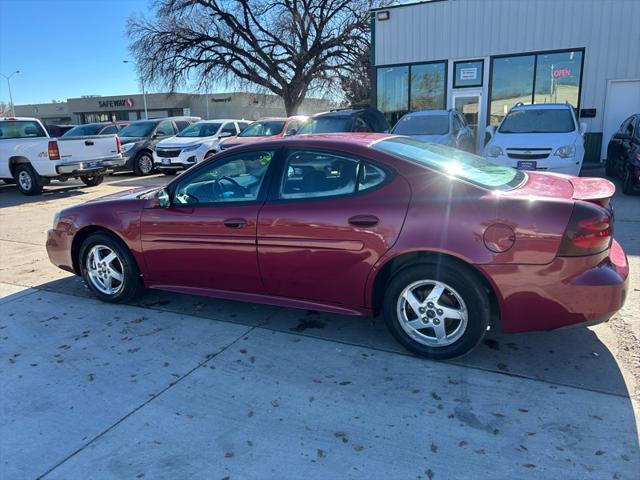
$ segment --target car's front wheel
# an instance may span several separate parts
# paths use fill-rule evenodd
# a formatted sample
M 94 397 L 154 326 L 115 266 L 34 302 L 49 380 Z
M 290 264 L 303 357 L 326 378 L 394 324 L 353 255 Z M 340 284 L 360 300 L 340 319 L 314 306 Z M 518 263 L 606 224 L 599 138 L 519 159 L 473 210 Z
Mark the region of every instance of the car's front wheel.
M 392 277 L 386 289 L 383 305 L 384 318 L 387 326 L 392 334 L 405 348 L 418 355 L 438 360 L 459 357 L 471 351 L 482 339 L 487 329 L 490 316 L 490 305 L 488 296 L 474 274 L 466 269 L 444 263 L 426 263 L 417 265 L 402 270 Z
M 94 174 L 96 175 L 83 176 L 81 177 L 81 181 L 86 185 L 91 187 L 100 185 L 103 181 L 104 179 L 104 175 Z
M 149 175 L 153 172 L 154 166 L 153 159 L 151 153 L 143 151 L 138 154 L 134 160 L 133 170 L 136 175 L 140 176 L 144 176 Z
M 82 276 L 89 289 L 100 299 L 107 302 L 125 302 L 133 299 L 141 292 L 142 284 L 138 268 L 134 259 L 127 247 L 118 239 L 109 234 L 101 233 L 91 234 L 85 241 L 80 248 L 79 260 Z

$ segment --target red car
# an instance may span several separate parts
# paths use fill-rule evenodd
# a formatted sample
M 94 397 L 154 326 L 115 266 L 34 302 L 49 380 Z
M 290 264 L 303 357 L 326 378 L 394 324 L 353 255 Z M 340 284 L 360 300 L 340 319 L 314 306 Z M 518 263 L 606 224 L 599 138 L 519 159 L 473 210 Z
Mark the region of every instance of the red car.
M 272 139 L 295 135 L 302 126 L 309 118 L 305 116 L 292 116 L 287 118 L 280 118 L 276 117 L 260 119 L 252 123 L 243 130 L 236 136 L 232 138 L 225 139 L 220 142 L 220 150 L 225 150 L 229 148 L 267 139 Z
M 60 211 L 48 235 L 47 248 L 53 264 L 83 277 L 93 294 L 108 302 L 129 301 L 141 292 L 141 287 L 364 316 L 382 313 L 391 332 L 410 351 L 439 360 L 465 354 L 480 342 L 493 315 L 505 332 L 535 331 L 605 321 L 623 306 L 628 285 L 628 265 L 625 254 L 612 235 L 613 217 L 609 202 L 615 188 L 608 180 L 515 170 L 451 148 L 406 137 L 381 134 L 334 134 L 313 136 L 295 136 L 234 148 L 196 166 L 164 187 L 124 192 Z

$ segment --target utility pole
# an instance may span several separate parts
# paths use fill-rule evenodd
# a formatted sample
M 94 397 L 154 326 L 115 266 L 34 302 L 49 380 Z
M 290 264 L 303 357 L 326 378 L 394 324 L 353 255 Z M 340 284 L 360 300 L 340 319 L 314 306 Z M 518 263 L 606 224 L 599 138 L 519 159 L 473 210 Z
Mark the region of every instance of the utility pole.
M 144 79 L 140 76 L 140 81 L 142 89 L 143 99 L 144 109 L 145 115 L 145 119 L 148 119 L 147 103 L 146 99 L 146 95 L 144 83 Z M 124 59 L 126 60 L 123 60 L 123 63 L 127 64 L 131 63 L 137 67 L 137 65 L 135 62 L 128 60 Z
M 10 80 L 13 75 L 21 73 L 20 72 L 20 70 L 16 70 L 7 76 L 3 74 L 0 74 L 3 77 L 7 80 L 8 89 L 9 93 L 11 109 L 11 116 L 15 116 L 15 112 L 14 105 L 12 97 L 12 94 Z

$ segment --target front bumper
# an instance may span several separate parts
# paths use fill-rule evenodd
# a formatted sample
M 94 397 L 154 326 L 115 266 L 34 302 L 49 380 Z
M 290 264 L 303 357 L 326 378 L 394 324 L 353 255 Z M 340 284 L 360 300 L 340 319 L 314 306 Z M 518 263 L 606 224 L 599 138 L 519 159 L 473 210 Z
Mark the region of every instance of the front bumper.
M 47 233 L 46 249 L 50 260 L 57 267 L 72 273 L 79 273 L 74 270 L 73 261 L 71 257 L 71 253 L 72 235 L 68 232 L 56 229 L 50 229 Z
M 179 155 L 175 157 L 159 157 L 156 151 L 154 151 L 153 156 L 155 168 L 162 170 L 170 170 L 177 171 L 186 169 L 202 161 L 207 150 L 205 149 L 196 149 L 198 150 L 186 151 L 181 151 Z
M 125 159 L 119 156 L 87 161 L 82 161 L 63 163 L 56 165 L 56 172 L 61 175 L 80 175 L 106 171 L 118 168 L 125 164 Z
M 571 326 L 590 325 L 606 321 L 622 307 L 625 301 L 628 289 L 629 268 L 626 256 L 621 246 L 614 239 L 609 250 L 597 255 L 581 257 L 557 257 L 548 265 L 484 265 L 478 266 L 494 285 L 500 307 L 500 323 L 502 330 L 508 333 L 551 330 Z

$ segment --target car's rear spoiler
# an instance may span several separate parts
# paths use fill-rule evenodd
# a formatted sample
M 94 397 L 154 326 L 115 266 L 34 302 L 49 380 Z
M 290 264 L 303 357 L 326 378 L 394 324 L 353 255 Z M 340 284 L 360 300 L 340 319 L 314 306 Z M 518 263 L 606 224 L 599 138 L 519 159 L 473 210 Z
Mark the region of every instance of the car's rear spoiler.
M 614 195 L 616 188 L 612 182 L 603 178 L 593 177 L 571 177 L 569 180 L 573 186 L 573 193 L 572 197 L 577 200 L 583 200 L 598 204 L 604 207 L 608 205 L 610 198 Z

